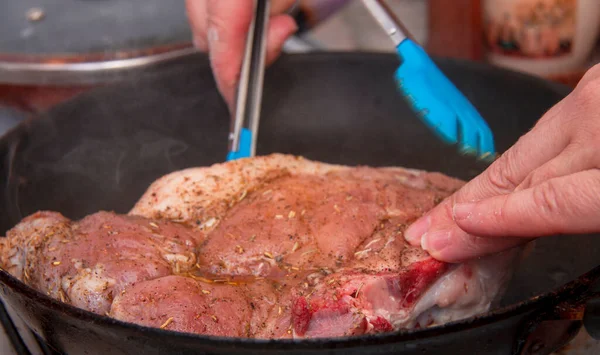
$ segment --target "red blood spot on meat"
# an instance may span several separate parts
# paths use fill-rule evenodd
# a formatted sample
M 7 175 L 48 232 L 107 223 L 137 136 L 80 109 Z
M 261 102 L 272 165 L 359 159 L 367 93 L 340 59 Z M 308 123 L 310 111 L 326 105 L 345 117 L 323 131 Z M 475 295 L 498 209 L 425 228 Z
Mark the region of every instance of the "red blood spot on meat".
M 370 321 L 370 322 L 373 326 L 373 330 L 376 332 L 388 332 L 393 330 L 392 324 L 389 321 L 382 317 L 377 317 L 377 318 Z
M 436 260 L 432 258 L 429 258 L 413 264 L 411 268 L 397 277 L 392 277 L 387 280 L 390 291 L 397 296 L 402 297 L 403 301 L 402 306 L 407 307 L 411 306 L 421 295 L 429 285 L 448 269 L 448 264 Z
M 292 324 L 295 331 L 297 335 L 303 336 L 308 328 L 311 316 L 307 301 L 304 297 L 298 297 L 294 302 L 292 308 Z
M 340 313 L 345 313 L 349 311 L 349 305 L 346 303 L 338 300 L 338 301 L 331 300 L 320 297 L 315 298 L 311 299 L 310 306 L 312 313 L 326 309 L 330 311 L 336 312 L 342 314 Z

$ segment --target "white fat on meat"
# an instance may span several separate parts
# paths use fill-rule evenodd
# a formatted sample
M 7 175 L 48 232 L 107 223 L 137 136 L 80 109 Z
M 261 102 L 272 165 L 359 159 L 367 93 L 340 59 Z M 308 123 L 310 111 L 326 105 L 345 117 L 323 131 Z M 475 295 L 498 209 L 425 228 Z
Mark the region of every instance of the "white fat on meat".
M 515 248 L 501 253 L 481 258 L 476 261 L 469 262 L 455 266 L 452 270 L 441 277 L 424 293 L 416 304 L 412 312 L 404 318 L 396 319 L 394 325 L 401 328 L 426 327 L 432 325 L 441 325 L 453 321 L 467 318 L 485 313 L 497 305 L 507 286 L 515 266 L 522 253 L 520 248 Z

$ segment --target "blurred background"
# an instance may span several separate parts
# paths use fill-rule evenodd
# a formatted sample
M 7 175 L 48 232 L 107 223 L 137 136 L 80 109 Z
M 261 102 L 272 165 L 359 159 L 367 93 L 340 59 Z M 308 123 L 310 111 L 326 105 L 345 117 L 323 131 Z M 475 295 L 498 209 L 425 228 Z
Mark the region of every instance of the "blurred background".
M 183 1 L 141 0 L 20 0 L 2 2 L 0 14 L 0 109 L 4 114 L 0 129 L 13 123 L 7 112 L 14 118 L 42 111 L 85 90 L 119 80 L 126 80 L 155 65 L 193 52 Z M 586 70 L 600 59 L 598 38 L 600 19 L 600 0 L 387 0 L 388 4 L 418 41 L 433 55 L 485 62 L 536 75 L 574 86 Z M 334 51 L 393 51 L 393 45 L 358 0 L 300 0 L 292 11 L 302 30 L 284 47 L 287 52 L 318 50 Z
M 193 52 L 183 1 L 141 0 L 20 0 L 2 2 L 0 14 L 0 100 L 0 131 L 29 114 L 39 112 L 93 87 L 128 78 L 159 64 Z M 574 86 L 586 70 L 600 59 L 598 38 L 600 19 L 600 0 L 387 0 L 388 4 L 418 41 L 433 55 L 491 63 Z M 300 0 L 292 11 L 301 27 L 300 32 L 286 44 L 285 51 L 292 52 L 321 50 L 332 51 L 394 51 L 391 42 L 357 0 Z
M 390 0 L 386 1 L 417 39 L 434 55 L 486 62 L 537 75 L 574 86 L 586 70 L 600 59 L 598 37 L 600 21 L 600 1 L 593 0 Z M 317 26 L 307 36 L 314 39 L 327 48 L 346 50 L 362 49 L 386 51 L 391 49 L 390 43 L 363 8 L 361 2 L 349 0 L 347 4 L 325 21 Z M 324 2 L 339 3 L 339 0 L 324 0 Z M 317 1 L 306 1 L 313 4 Z

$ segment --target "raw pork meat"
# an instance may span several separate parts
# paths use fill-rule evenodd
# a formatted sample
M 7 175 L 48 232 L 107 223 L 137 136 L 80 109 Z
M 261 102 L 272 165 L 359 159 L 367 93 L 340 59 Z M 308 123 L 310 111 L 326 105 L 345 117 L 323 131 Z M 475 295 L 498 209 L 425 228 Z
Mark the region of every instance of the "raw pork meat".
M 197 244 L 197 234 L 176 224 L 165 221 L 148 222 L 145 218 L 129 216 L 119 216 L 112 213 L 100 212 L 87 217 L 78 222 L 72 222 L 57 212 L 39 212 L 26 218 L 18 225 L 7 233 L 7 237 L 2 240 L 1 264 L 4 269 L 29 285 L 57 299 L 96 313 L 104 314 L 109 312 L 113 299 L 129 286 L 140 282 L 191 270 L 196 264 L 195 248 Z
M 448 264 L 433 259 L 426 252 L 405 243 L 402 233 L 409 224 L 461 186 L 463 182 L 440 174 L 397 168 L 350 167 L 316 162 L 292 156 L 276 154 L 171 173 L 155 181 L 126 217 L 102 211 L 75 223 L 54 212 L 41 212 L 25 219 L 3 238 L 0 259 L 3 268 L 33 287 L 65 302 L 128 322 L 180 331 L 223 336 L 266 338 L 304 338 L 348 336 L 441 324 L 486 312 L 501 295 L 520 253 L 517 249 L 461 264 Z

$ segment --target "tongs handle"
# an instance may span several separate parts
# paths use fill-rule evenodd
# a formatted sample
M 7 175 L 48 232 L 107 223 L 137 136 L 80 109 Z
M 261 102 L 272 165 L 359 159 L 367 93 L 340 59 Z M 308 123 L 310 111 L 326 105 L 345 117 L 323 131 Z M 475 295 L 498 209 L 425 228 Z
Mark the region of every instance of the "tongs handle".
M 230 129 L 228 161 L 236 159 L 255 156 L 256 152 L 256 145 L 260 116 L 263 87 L 266 57 L 266 34 L 268 26 L 270 7 L 270 0 L 254 0 L 254 16 L 249 28 L 236 100 L 235 116 Z
M 365 6 L 390 37 L 396 46 L 396 51 L 402 62 L 395 75 L 397 84 L 399 89 L 414 111 L 425 124 L 429 127 L 445 142 L 449 144 L 458 144 L 462 152 L 476 155 L 482 160 L 493 161 L 496 157 L 493 134 L 487 123 L 472 104 L 437 66 L 425 51 L 410 35 L 383 0 L 361 0 Z
M 406 39 L 413 39 L 413 37 L 394 14 L 392 10 L 381 0 L 363 0 L 364 6 L 368 9 L 372 16 L 386 32 L 393 42 L 396 47 L 402 43 Z

